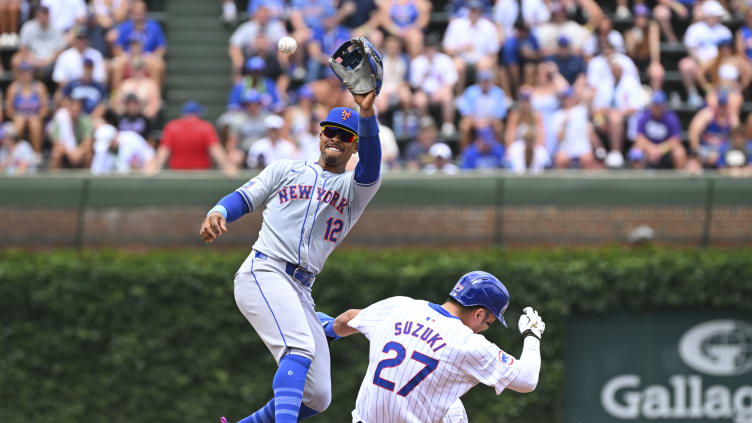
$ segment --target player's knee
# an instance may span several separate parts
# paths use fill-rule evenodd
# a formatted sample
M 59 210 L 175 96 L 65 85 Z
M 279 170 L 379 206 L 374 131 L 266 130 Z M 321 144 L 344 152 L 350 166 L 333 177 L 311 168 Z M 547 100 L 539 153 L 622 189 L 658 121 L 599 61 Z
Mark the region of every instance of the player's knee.
M 324 384 L 321 384 L 313 389 L 311 393 L 312 397 L 310 401 L 304 405 L 320 413 L 324 412 L 328 408 L 331 403 L 331 385 L 328 383 Z

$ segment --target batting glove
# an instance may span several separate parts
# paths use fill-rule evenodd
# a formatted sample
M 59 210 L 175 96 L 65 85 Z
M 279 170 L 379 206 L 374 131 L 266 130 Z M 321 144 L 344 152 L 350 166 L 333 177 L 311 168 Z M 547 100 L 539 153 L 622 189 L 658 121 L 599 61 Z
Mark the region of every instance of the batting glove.
M 539 340 L 540 340 L 545 329 L 545 324 L 537 312 L 531 307 L 527 307 L 523 309 L 523 313 L 518 322 L 518 328 L 524 340 L 525 336 L 533 336 Z
M 324 330 L 325 335 L 332 340 L 337 340 L 341 338 L 334 332 L 333 327 L 335 319 L 328 315 L 322 312 L 317 312 L 317 315 L 321 323 Z

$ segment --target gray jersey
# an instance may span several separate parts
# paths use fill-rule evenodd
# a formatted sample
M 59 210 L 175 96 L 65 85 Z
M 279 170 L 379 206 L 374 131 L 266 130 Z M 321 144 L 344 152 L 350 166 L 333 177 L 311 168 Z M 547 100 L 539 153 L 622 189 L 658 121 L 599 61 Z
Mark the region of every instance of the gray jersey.
M 334 173 L 323 170 L 318 164 L 304 161 L 281 160 L 271 164 L 258 175 L 237 190 L 243 197 L 252 212 L 265 204 L 262 228 L 253 248 L 273 258 L 295 264 L 313 273 L 319 273 L 326 259 L 355 224 L 381 184 L 381 177 L 372 184 L 364 185 L 355 181 L 354 172 Z

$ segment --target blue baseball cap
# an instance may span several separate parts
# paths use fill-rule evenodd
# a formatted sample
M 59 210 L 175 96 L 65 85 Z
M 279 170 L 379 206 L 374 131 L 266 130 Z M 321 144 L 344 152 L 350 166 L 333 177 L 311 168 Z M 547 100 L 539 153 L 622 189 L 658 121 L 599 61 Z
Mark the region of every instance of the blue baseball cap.
M 727 38 L 723 38 L 717 41 L 716 46 L 719 47 L 731 47 L 733 46 L 733 42 L 732 38 L 731 38 L 725 37 Z
M 557 42 L 558 46 L 563 47 L 567 47 L 570 45 L 570 41 L 569 38 L 563 35 L 557 39 Z
M 664 91 L 660 90 L 658 90 L 653 93 L 651 101 L 653 105 L 665 105 L 667 101 L 667 97 Z
M 330 125 L 339 127 L 350 131 L 357 135 L 359 134 L 359 113 L 351 108 L 345 107 L 334 107 L 328 114 L 325 120 L 320 122 L 320 126 Z
M 297 91 L 298 98 L 303 99 L 314 99 L 315 95 L 309 84 L 303 84 Z
M 190 100 L 185 103 L 182 110 L 182 114 L 186 115 L 188 114 L 203 115 L 205 110 L 201 104 L 197 101 Z
M 650 10 L 646 5 L 642 4 L 636 4 L 634 7 L 633 12 L 635 16 L 650 16 Z
M 243 93 L 242 102 L 244 104 L 256 103 L 260 103 L 262 102 L 262 98 L 261 94 L 257 91 L 253 89 L 250 89 Z
M 33 69 L 33 65 L 29 62 L 24 61 L 19 64 L 19 70 L 22 71 L 28 71 Z
M 246 70 L 251 71 L 256 71 L 263 70 L 266 66 L 266 62 L 262 57 L 258 56 L 254 56 L 247 60 L 245 64 Z

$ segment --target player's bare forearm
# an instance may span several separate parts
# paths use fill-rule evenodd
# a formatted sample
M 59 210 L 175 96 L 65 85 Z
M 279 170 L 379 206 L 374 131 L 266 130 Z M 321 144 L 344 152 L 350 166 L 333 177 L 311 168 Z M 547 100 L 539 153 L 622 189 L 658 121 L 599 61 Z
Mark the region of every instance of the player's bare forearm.
M 220 212 L 213 212 L 207 215 L 202 224 L 200 230 L 200 235 L 205 242 L 210 243 L 212 242 L 223 233 L 227 231 L 226 219 Z
M 354 334 L 359 332 L 348 325 L 348 322 L 354 318 L 360 313 L 361 309 L 351 309 L 346 311 L 340 315 L 336 318 L 333 325 L 333 329 L 336 334 L 341 337 L 345 337 Z

